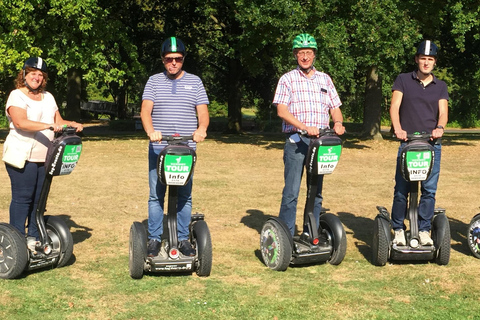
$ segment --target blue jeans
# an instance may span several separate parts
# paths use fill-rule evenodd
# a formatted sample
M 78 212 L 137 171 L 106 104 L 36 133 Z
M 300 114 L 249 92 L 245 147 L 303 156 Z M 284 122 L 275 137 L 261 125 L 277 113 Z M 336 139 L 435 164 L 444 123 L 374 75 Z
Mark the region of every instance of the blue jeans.
M 310 141 L 308 138 L 300 136 L 300 142 L 291 142 L 289 138 L 291 135 L 287 133 L 287 136 L 284 148 L 284 177 L 285 185 L 282 194 L 282 200 L 280 209 L 279 218 L 286 223 L 292 235 L 294 235 L 295 227 L 298 198 L 304 167 Z M 317 193 L 315 197 L 314 214 L 317 225 L 319 224 L 319 218 L 322 206 L 322 197 L 323 175 L 319 177 L 317 187 Z
M 18 169 L 6 164 L 6 169 L 11 181 L 11 188 L 12 198 L 10 206 L 10 224 L 20 231 L 21 235 L 25 235 L 25 226 L 28 229 L 27 236 L 34 237 L 38 240 L 39 236 L 35 215 L 42 187 L 45 177 L 45 170 L 44 163 L 27 162 L 27 160 L 23 169 Z
M 434 162 L 431 174 L 427 180 L 421 182 L 421 194 L 418 209 L 418 224 L 419 231 L 430 231 L 431 227 L 431 222 L 434 214 L 435 204 L 435 199 L 440 170 L 441 154 L 441 144 L 434 144 Z M 400 158 L 401 151 L 406 144 L 407 143 L 401 143 L 397 157 L 397 164 L 395 178 L 396 183 L 394 191 L 394 195 L 392 209 L 392 226 L 394 230 L 405 229 L 404 221 L 406 217 L 408 208 L 407 209 L 408 197 L 410 190 L 410 182 L 406 181 L 402 176 L 400 167 L 401 163 Z
M 164 203 L 167 186 L 163 185 L 159 180 L 156 166 L 159 153 L 154 152 L 156 151 L 160 152 L 160 150 L 154 150 L 151 146 L 149 149 L 149 185 L 150 189 L 148 203 L 148 225 L 149 239 L 155 239 L 161 242 L 161 236 L 163 232 Z M 189 225 L 191 220 L 192 200 L 191 192 L 192 192 L 192 177 L 186 185 L 178 188 L 177 215 L 178 241 L 189 240 Z

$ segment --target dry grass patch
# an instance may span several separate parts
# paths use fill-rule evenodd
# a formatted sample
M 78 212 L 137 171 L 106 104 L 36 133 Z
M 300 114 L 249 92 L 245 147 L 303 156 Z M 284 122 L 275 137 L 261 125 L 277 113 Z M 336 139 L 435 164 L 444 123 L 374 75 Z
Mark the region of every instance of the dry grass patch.
M 479 261 L 471 256 L 466 245 L 465 231 L 472 216 L 479 211 L 480 173 L 477 156 L 480 152 L 479 136 L 449 135 L 444 142 L 441 175 L 437 197 L 437 206 L 445 208 L 451 224 L 452 242 L 450 265 L 441 267 L 433 263 L 393 263 L 381 268 L 372 266 L 370 262 L 373 224 L 377 204 L 390 209 L 393 195 L 395 161 L 398 145 L 395 141 L 363 141 L 350 136 L 345 142 L 343 153 L 336 171 L 324 180 L 324 206 L 340 217 L 347 233 L 348 248 L 345 260 L 337 267 L 328 264 L 291 268 L 282 273 L 270 271 L 261 262 L 259 252 L 259 231 L 268 217 L 278 215 L 283 185 L 283 135 L 256 135 L 234 136 L 214 134 L 198 146 L 193 192 L 193 210 L 204 213 L 211 232 L 213 244 L 213 274 L 206 279 L 195 276 L 147 276 L 139 281 L 131 280 L 128 274 L 128 246 L 129 228 L 133 221 L 144 221 L 147 217 L 148 182 L 147 177 L 147 141 L 140 135 L 125 137 L 92 136 L 84 139 L 84 152 L 75 171 L 70 176 L 54 178 L 47 213 L 65 217 L 73 235 L 75 260 L 66 268 L 31 274 L 17 282 L 0 281 L 2 301 L 17 301 L 18 297 L 10 292 L 52 291 L 48 284 L 58 277 L 65 283 L 65 288 L 56 288 L 55 292 L 63 293 L 75 306 L 62 311 L 63 318 L 108 319 L 137 319 L 155 317 L 160 307 L 168 307 L 186 317 L 223 319 L 227 318 L 291 319 L 305 317 L 313 312 L 332 319 L 399 318 L 399 314 L 411 312 L 413 318 L 424 316 L 439 305 L 450 313 L 459 311 L 467 319 L 469 315 L 467 305 L 456 306 L 463 297 L 478 302 L 470 293 L 480 285 L 477 274 Z M 10 199 L 9 180 L 4 167 L 0 165 L 0 221 L 8 221 L 8 206 Z M 306 185 L 302 184 L 296 224 L 301 227 Z M 9 304 L 1 302 L 0 314 L 3 318 L 16 314 Z M 311 297 L 315 297 L 316 303 L 306 303 Z

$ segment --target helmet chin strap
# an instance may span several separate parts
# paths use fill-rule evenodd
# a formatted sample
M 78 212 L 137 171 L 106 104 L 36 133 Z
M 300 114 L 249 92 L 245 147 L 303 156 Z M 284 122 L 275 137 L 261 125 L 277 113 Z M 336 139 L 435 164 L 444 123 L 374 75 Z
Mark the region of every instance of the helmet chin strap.
M 301 71 L 307 75 L 309 74 L 311 70 L 313 70 L 314 63 L 316 58 L 314 57 L 310 66 L 311 67 L 305 68 L 303 68 L 299 65 L 298 65 Z

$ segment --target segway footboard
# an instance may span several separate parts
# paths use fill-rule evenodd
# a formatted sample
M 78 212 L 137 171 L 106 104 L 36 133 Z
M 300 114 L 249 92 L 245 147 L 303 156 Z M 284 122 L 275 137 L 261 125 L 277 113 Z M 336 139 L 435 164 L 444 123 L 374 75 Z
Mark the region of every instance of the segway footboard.
M 195 263 L 195 257 L 179 257 L 175 259 L 169 257 L 168 253 L 163 249 L 162 249 L 158 256 L 154 257 L 147 257 L 145 265 L 145 271 L 150 272 L 173 273 L 190 273 L 194 271 Z

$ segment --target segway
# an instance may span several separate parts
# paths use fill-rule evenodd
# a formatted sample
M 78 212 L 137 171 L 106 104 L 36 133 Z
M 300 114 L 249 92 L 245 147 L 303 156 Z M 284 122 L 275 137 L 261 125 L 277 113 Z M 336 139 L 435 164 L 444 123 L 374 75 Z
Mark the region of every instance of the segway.
M 166 215 L 168 232 L 168 239 L 162 239 L 160 253 L 155 257 L 147 257 L 147 233 L 144 226 L 141 222 L 134 222 L 130 228 L 129 249 L 129 266 L 130 276 L 135 279 L 139 279 L 143 277 L 144 272 L 159 273 L 191 273 L 195 271 L 198 276 L 210 276 L 212 264 L 212 247 L 210 233 L 203 214 L 197 213 L 192 215 L 189 228 L 190 232 L 190 241 L 197 254 L 192 257 L 183 255 L 178 249 L 177 226 L 177 197 L 178 187 L 186 185 L 191 179 L 196 161 L 196 152 L 185 143 L 189 140 L 193 140 L 193 136 L 182 136 L 176 135 L 161 137 L 169 143 L 160 153 L 157 160 L 157 172 L 160 182 L 168 187 L 168 210 Z
M 27 248 L 26 239 L 16 228 L 6 223 L 0 223 L 0 278 L 9 279 L 17 278 L 25 271 L 50 267 L 53 268 L 65 266 L 73 254 L 73 238 L 67 225 L 60 217 L 45 215 L 47 200 L 52 182 L 54 176 L 70 174 L 76 166 L 82 151 L 82 145 L 81 138 L 75 134 L 76 128 L 66 127 L 54 140 L 49 148 L 45 164 L 46 175 L 41 191 L 40 197 L 35 214 L 35 217 L 39 232 L 39 237 L 34 250 Z
M 432 233 L 433 245 L 429 246 L 421 245 L 419 240 L 418 219 L 418 199 L 420 182 L 425 180 L 430 176 L 435 158 L 434 148 L 427 142 L 431 135 L 417 133 L 407 135 L 408 142 L 401 152 L 401 172 L 404 179 L 410 182 L 410 191 L 408 203 L 408 216 L 410 230 L 406 230 L 405 234 L 406 240 L 406 245 L 402 246 L 393 243 L 390 215 L 386 208 L 381 206 L 376 206 L 379 212 L 374 221 L 374 231 L 372 248 L 373 254 L 372 261 L 374 265 L 380 266 L 384 266 L 389 259 L 394 260 L 407 260 L 412 261 L 431 260 L 440 265 L 447 265 L 450 257 L 450 228 L 448 219 L 445 213 L 445 209 L 437 208 L 434 211 L 434 216 L 432 222 Z
M 477 258 L 480 258 L 480 213 L 473 217 L 469 224 L 467 234 L 467 240 L 469 248 L 474 256 Z
M 339 265 L 345 257 L 347 244 L 345 231 L 339 218 L 323 208 L 319 220 L 319 226 L 317 226 L 316 220 L 313 214 L 319 176 L 330 174 L 334 171 L 340 158 L 342 147 L 342 140 L 330 129 L 325 129 L 320 132 L 319 138 L 312 138 L 306 158 L 307 186 L 307 194 L 304 212 L 303 232 L 298 236 L 292 236 L 285 222 L 275 217 L 269 218 L 263 226 L 260 235 L 260 248 L 262 257 L 266 266 L 273 270 L 284 271 L 291 265 L 314 264 L 328 261 L 331 265 Z

